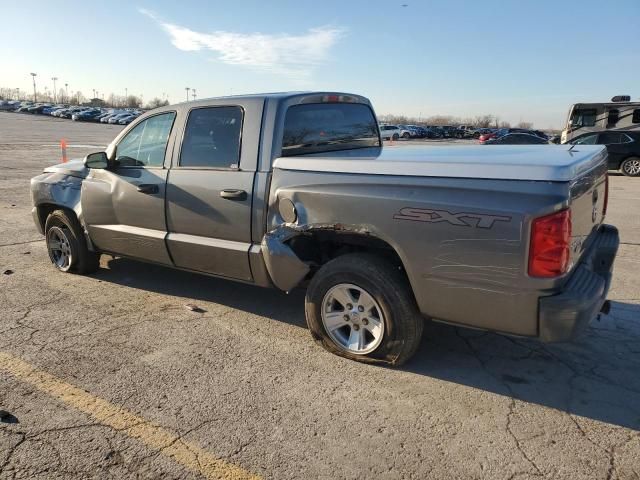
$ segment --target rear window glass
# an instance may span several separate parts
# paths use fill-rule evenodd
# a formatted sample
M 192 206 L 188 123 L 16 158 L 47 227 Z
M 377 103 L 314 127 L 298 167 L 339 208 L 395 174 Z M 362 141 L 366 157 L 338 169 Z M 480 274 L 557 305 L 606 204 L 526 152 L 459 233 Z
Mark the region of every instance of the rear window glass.
M 223 168 L 235 168 L 239 165 L 240 147 L 240 141 L 243 117 L 243 109 L 238 106 L 223 106 L 193 109 L 190 113 L 185 132 L 180 157 L 180 166 L 185 167 Z
M 369 147 L 380 146 L 379 134 L 376 121 L 373 112 L 367 105 L 348 103 L 324 103 L 320 104 L 306 104 L 293 106 L 288 109 L 285 116 L 282 155 L 287 156 Z

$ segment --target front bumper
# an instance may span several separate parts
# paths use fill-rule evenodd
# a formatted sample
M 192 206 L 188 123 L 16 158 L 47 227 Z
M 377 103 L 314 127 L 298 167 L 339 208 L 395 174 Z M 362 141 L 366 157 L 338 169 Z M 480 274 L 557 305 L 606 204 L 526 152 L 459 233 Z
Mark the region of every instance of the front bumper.
M 542 341 L 549 342 L 559 342 L 572 340 L 587 328 L 592 319 L 598 315 L 606 299 L 612 276 L 613 264 L 619 245 L 619 236 L 618 231 L 613 225 L 603 225 L 588 252 L 584 254 L 572 275 L 564 285 L 561 292 L 552 296 L 539 298 L 539 336 Z

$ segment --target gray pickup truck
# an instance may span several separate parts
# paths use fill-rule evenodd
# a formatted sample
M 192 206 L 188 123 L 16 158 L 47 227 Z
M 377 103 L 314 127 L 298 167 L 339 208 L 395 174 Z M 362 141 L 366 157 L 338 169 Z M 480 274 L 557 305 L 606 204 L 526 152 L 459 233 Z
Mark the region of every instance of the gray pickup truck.
M 306 287 L 306 320 L 313 337 L 329 351 L 356 360 L 400 365 L 419 347 L 424 318 L 553 342 L 570 340 L 607 306 L 606 298 L 619 241 L 616 228 L 603 224 L 608 194 L 606 149 L 598 146 L 504 146 L 489 150 L 480 146 L 432 147 L 415 145 L 383 147 L 371 102 L 361 96 L 338 93 L 280 93 L 208 99 L 155 109 L 125 128 L 104 152 L 91 153 L 83 160 L 52 166 L 31 181 L 34 221 L 45 237 L 50 259 L 59 271 L 87 273 L 97 270 L 102 252 L 286 291 Z

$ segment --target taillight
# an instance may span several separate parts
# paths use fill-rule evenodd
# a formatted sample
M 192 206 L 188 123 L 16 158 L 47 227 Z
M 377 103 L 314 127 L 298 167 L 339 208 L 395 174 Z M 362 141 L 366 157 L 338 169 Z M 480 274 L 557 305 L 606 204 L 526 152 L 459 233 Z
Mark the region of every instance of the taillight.
M 545 278 L 556 277 L 566 273 L 569 266 L 570 260 L 571 216 L 570 210 L 566 209 L 556 213 L 535 219 L 532 223 L 529 256 L 529 275 L 535 277 L 541 277 Z
M 609 178 L 608 174 L 606 174 L 605 179 L 605 192 L 603 208 L 603 214 L 602 212 L 603 220 L 606 214 L 608 205 L 609 189 Z

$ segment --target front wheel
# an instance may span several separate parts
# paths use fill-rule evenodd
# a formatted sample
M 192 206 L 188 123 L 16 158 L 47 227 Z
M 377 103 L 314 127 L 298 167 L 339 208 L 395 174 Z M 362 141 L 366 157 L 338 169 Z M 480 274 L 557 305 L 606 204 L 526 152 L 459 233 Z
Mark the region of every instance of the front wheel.
M 399 138 L 399 136 L 397 133 L 393 134 L 392 139 L 392 140 L 397 141 Z
M 73 272 L 83 274 L 95 272 L 99 265 L 99 255 L 89 250 L 81 227 L 75 215 L 63 210 L 54 210 L 47 218 L 45 225 L 45 238 L 49 257 L 54 267 L 63 272 Z
M 404 132 L 402 136 L 404 139 L 408 139 L 410 138 L 410 134 L 406 132 L 405 133 Z
M 627 176 L 635 177 L 640 176 L 640 158 L 636 157 L 632 157 L 627 159 L 623 161 L 620 168 L 623 174 Z
M 325 349 L 340 356 L 359 361 L 402 365 L 413 355 L 419 346 L 422 334 L 424 321 L 419 312 L 407 280 L 398 268 L 384 258 L 368 254 L 348 254 L 337 258 L 324 265 L 313 278 L 307 290 L 305 301 L 306 320 L 312 335 Z

